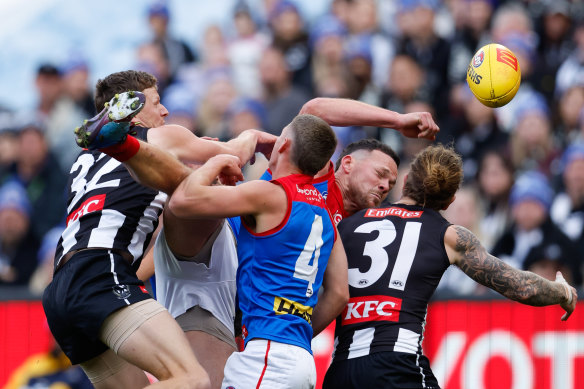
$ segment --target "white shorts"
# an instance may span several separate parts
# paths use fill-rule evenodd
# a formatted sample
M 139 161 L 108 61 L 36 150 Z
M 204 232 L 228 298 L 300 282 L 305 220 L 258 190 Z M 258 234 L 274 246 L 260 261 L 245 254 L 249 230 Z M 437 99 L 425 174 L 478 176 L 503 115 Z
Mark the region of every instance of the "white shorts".
M 227 361 L 224 371 L 224 378 L 222 384 L 222 389 L 253 389 L 257 388 L 274 389 L 311 389 L 315 387 L 316 381 L 316 369 L 313 356 L 303 348 L 270 340 L 255 339 L 248 342 L 244 351 L 231 354 Z

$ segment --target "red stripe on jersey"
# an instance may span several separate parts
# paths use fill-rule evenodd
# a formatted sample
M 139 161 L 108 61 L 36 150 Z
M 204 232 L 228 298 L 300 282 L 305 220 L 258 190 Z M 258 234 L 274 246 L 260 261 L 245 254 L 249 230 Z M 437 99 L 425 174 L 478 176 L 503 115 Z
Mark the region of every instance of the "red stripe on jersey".
M 268 360 L 268 355 L 271 341 L 269 339 L 267 342 L 267 347 L 265 356 L 265 360 L 264 367 L 260 376 L 258 382 L 256 386 L 256 389 L 259 389 L 264 376 L 265 372 L 267 368 Z

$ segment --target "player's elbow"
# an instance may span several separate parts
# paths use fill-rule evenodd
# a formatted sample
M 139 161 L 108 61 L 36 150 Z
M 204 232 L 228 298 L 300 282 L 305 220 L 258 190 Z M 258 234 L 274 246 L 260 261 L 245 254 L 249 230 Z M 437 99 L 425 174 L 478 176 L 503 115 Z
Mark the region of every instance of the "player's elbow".
M 199 202 L 195 199 L 185 196 L 182 191 L 176 191 L 171 197 L 167 205 L 168 210 L 174 215 L 178 217 L 197 217 L 197 212 L 196 205 Z
M 319 97 L 312 99 L 303 105 L 302 109 L 300 110 L 300 114 L 309 114 L 320 117 L 322 119 L 328 122 L 326 113 L 327 111 L 325 107 L 327 103 L 327 99 Z

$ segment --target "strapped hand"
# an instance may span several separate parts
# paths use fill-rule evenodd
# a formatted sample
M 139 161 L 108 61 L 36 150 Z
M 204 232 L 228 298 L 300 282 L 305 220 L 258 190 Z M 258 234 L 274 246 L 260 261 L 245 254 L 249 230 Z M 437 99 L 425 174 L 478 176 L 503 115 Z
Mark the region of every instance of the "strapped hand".
M 567 300 L 559 304 L 566 312 L 561 319 L 563 321 L 567 320 L 576 307 L 577 299 L 577 294 L 576 289 L 570 286 L 566 281 L 559 270 L 556 274 L 556 279 L 554 280 L 562 285 L 566 293 Z

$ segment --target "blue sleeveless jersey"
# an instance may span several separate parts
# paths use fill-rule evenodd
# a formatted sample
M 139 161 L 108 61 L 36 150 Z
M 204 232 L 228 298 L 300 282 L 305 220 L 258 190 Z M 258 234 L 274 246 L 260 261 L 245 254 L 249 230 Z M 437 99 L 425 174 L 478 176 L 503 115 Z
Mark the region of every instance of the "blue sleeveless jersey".
M 305 175 L 292 175 L 271 181 L 284 187 L 288 200 L 288 211 L 282 223 L 273 229 L 259 234 L 251 231 L 242 220 L 238 241 L 239 266 L 237 273 L 237 284 L 240 308 L 242 312 L 242 329 L 245 342 L 255 338 L 268 339 L 305 348 L 312 353 L 310 345 L 313 333 L 311 324 L 312 312 L 317 300 L 318 290 L 322 284 L 323 276 L 336 236 L 336 231 L 322 196 L 310 183 L 312 178 Z

